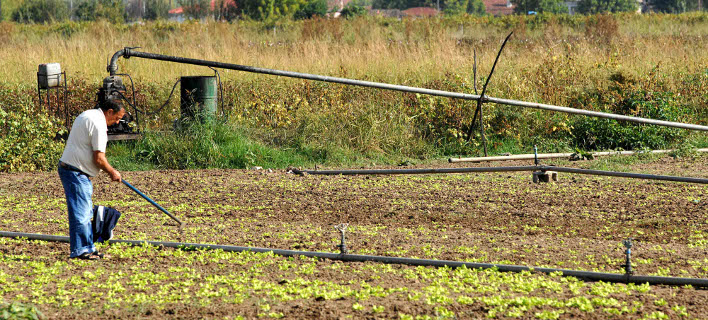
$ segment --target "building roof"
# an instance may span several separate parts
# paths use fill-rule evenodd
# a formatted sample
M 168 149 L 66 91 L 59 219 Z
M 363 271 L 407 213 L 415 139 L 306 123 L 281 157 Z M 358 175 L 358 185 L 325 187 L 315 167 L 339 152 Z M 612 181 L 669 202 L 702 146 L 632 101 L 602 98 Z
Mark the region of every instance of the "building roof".
M 497 16 L 502 15 L 506 15 L 513 14 L 515 6 L 506 0 L 483 0 L 487 13 Z
M 426 16 L 424 17 L 434 16 L 438 14 L 438 12 L 436 9 L 428 7 L 414 7 L 402 11 L 403 14 L 407 16 Z

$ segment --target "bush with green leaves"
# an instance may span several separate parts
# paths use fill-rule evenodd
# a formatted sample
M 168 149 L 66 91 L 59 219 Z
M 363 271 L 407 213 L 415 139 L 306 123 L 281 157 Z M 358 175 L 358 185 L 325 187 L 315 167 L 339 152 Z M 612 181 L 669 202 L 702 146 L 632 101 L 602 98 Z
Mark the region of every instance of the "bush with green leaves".
M 553 13 L 557 14 L 564 13 L 569 13 L 567 8 L 562 0 L 512 0 L 512 3 L 516 5 L 514 11 L 515 13 L 526 14 L 531 11 L 534 11 L 540 13 Z
M 296 19 L 308 19 L 312 18 L 316 16 L 323 17 L 325 16 L 328 10 L 327 0 L 308 0 L 299 10 L 295 12 L 294 17 Z
M 186 17 L 194 19 L 200 19 L 206 17 L 208 13 L 210 3 L 206 0 L 177 0 L 178 4 L 183 8 L 184 14 Z
M 29 305 L 16 302 L 10 303 L 0 303 L 0 319 L 9 320 L 35 320 L 42 319 L 43 317 L 42 313 L 34 306 Z
M 572 138 L 575 146 L 584 150 L 619 149 L 631 150 L 646 149 L 660 149 L 682 141 L 687 137 L 687 131 L 680 129 L 599 118 L 579 116 L 572 121 Z M 604 112 L 669 121 L 686 122 L 687 110 L 671 92 L 648 91 L 630 84 L 618 84 L 606 90 L 598 90 L 580 99 L 581 103 L 598 105 L 598 110 L 605 106 Z
M 61 155 L 64 146 L 63 141 L 55 138 L 65 133 L 65 131 L 57 120 L 45 112 L 37 112 L 33 106 L 31 99 L 25 94 L 16 92 L 16 104 L 0 106 L 0 172 L 12 172 L 45 171 L 55 167 Z
M 398 9 L 403 10 L 414 7 L 433 7 L 438 3 L 428 0 L 372 0 L 372 9 Z M 444 0 L 440 1 L 441 7 L 444 7 Z
M 166 0 L 147 0 L 145 3 L 145 14 L 143 18 L 147 20 L 151 20 L 168 19 L 168 13 L 170 9 L 170 2 Z
M 25 23 L 46 23 L 50 22 L 63 21 L 69 19 L 69 10 L 65 1 L 61 0 L 25 0 L 12 14 L 12 20 L 16 22 Z
M 485 4 L 480 0 L 448 0 L 444 2 L 445 6 L 443 12 L 447 15 L 467 14 L 482 15 L 486 14 Z
M 94 21 L 103 19 L 115 23 L 121 23 L 125 21 L 126 13 L 122 0 L 89 0 L 79 4 L 74 13 L 78 20 L 83 21 Z
M 243 131 L 236 126 L 214 119 L 203 122 L 188 120 L 181 121 L 175 131 L 166 132 L 146 132 L 143 137 L 132 147 L 134 159 L 140 162 L 148 162 L 158 168 L 167 169 L 226 168 L 245 168 L 255 165 L 269 165 L 286 166 L 293 162 L 297 162 L 291 153 L 276 150 L 252 141 Z
M 238 3 L 241 7 L 241 13 L 251 19 L 271 23 L 276 20 L 284 18 L 290 18 L 303 7 L 307 4 L 305 0 L 245 0 Z
M 636 0 L 582 0 L 578 3 L 577 12 L 584 14 L 592 14 L 605 13 L 612 12 L 610 13 L 621 12 L 636 11 L 638 7 L 638 4 Z
M 368 11 L 365 7 L 360 5 L 349 3 L 342 9 L 340 13 L 342 17 L 347 18 L 353 18 L 366 15 Z
M 676 14 L 683 13 L 691 11 L 699 11 L 702 9 L 698 7 L 701 2 L 693 0 L 652 0 L 649 4 L 654 11 L 666 13 L 672 13 Z M 707 7 L 706 1 L 703 1 L 703 9 Z

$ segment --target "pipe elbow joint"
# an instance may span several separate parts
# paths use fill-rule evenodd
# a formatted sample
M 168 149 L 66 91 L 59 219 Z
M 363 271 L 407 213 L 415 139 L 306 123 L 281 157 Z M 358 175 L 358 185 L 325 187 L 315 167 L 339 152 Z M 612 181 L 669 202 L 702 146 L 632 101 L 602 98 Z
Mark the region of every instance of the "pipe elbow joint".
M 125 48 L 116 52 L 112 57 L 108 66 L 107 65 L 107 70 L 110 74 L 111 75 L 115 75 L 118 69 L 117 63 L 118 59 L 122 56 L 129 57 L 129 49 Z

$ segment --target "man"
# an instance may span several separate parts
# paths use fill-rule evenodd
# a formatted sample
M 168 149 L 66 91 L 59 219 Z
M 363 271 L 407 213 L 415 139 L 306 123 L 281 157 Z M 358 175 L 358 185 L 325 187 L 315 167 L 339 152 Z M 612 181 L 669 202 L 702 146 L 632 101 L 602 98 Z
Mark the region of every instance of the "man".
M 100 99 L 99 108 L 88 110 L 80 114 L 74 122 L 58 167 L 58 172 L 65 192 L 68 210 L 70 243 L 70 258 L 76 258 L 90 260 L 100 259 L 103 255 L 97 252 L 93 243 L 93 234 L 91 222 L 93 206 L 92 200 L 93 186 L 89 177 L 94 177 L 102 170 L 108 173 L 113 181 L 121 182 L 121 174 L 111 166 L 107 160 L 105 153 L 107 141 L 107 127 L 116 124 L 125 115 L 125 108 L 117 101 Z

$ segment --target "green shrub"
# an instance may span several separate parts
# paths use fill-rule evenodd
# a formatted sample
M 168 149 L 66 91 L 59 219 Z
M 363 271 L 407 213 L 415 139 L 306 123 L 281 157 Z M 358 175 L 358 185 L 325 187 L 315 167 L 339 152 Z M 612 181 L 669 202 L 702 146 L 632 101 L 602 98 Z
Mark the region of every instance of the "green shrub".
M 0 106 L 0 172 L 14 172 L 48 170 L 56 166 L 63 150 L 63 141 L 55 139 L 65 132 L 59 121 L 45 112 L 37 112 L 33 106 L 31 99 L 24 93 L 19 90 L 14 90 L 10 93 L 15 99 L 2 99 L 7 102 Z
M 115 23 L 121 23 L 125 21 L 126 13 L 122 0 L 87 0 L 79 5 L 75 11 L 75 14 L 78 19 L 82 21 L 93 21 L 103 19 Z
M 628 150 L 665 148 L 682 141 L 688 134 L 687 130 L 650 125 L 646 125 L 630 122 L 599 118 L 579 116 L 572 121 L 572 134 L 574 145 L 579 148 L 585 150 L 616 149 L 620 148 Z M 682 122 L 688 115 L 687 109 L 679 103 L 671 92 L 654 92 L 636 88 L 632 85 L 625 85 L 619 84 L 604 92 L 600 91 L 594 92 L 588 99 L 588 104 L 606 105 L 605 112 L 661 120 Z
M 245 133 L 236 126 L 216 121 L 211 121 L 206 123 L 192 122 L 183 122 L 178 130 L 167 132 L 147 132 L 142 139 L 137 142 L 134 148 L 134 159 L 139 162 L 149 162 L 162 169 L 226 168 L 246 168 L 256 165 L 266 167 L 284 167 L 288 165 L 302 163 L 302 160 L 291 152 L 278 151 L 255 142 L 248 138 Z
M 580 0 L 577 9 L 579 13 L 588 14 L 606 13 L 611 12 L 613 13 L 618 12 L 628 12 L 637 10 L 638 5 L 636 0 Z
M 209 13 L 209 7 L 210 3 L 206 0 L 177 0 L 178 4 L 183 8 L 185 16 L 192 19 L 200 19 L 206 17 Z
M 34 306 L 24 304 L 17 302 L 11 303 L 0 303 L 0 319 L 9 320 L 37 320 L 43 317 L 42 313 Z
M 25 0 L 12 14 L 12 20 L 16 22 L 25 23 L 43 23 L 68 20 L 69 16 L 69 11 L 66 2 L 61 0 Z
M 145 12 L 144 19 L 148 20 L 152 20 L 167 19 L 168 17 L 168 13 L 170 9 L 170 3 L 166 0 L 147 0 L 145 3 Z
M 328 9 L 326 0 L 308 0 L 300 9 L 295 12 L 294 17 L 296 19 L 308 19 L 312 18 L 316 16 L 324 17 Z
M 344 7 L 340 13 L 342 17 L 347 18 L 352 18 L 365 15 L 369 12 L 368 11 L 365 7 L 358 5 L 350 3 Z
M 526 14 L 530 11 L 534 11 L 540 13 L 554 13 L 558 14 L 567 13 L 567 8 L 561 0 L 512 0 L 511 2 L 515 4 L 516 6 L 514 10 L 515 13 Z

